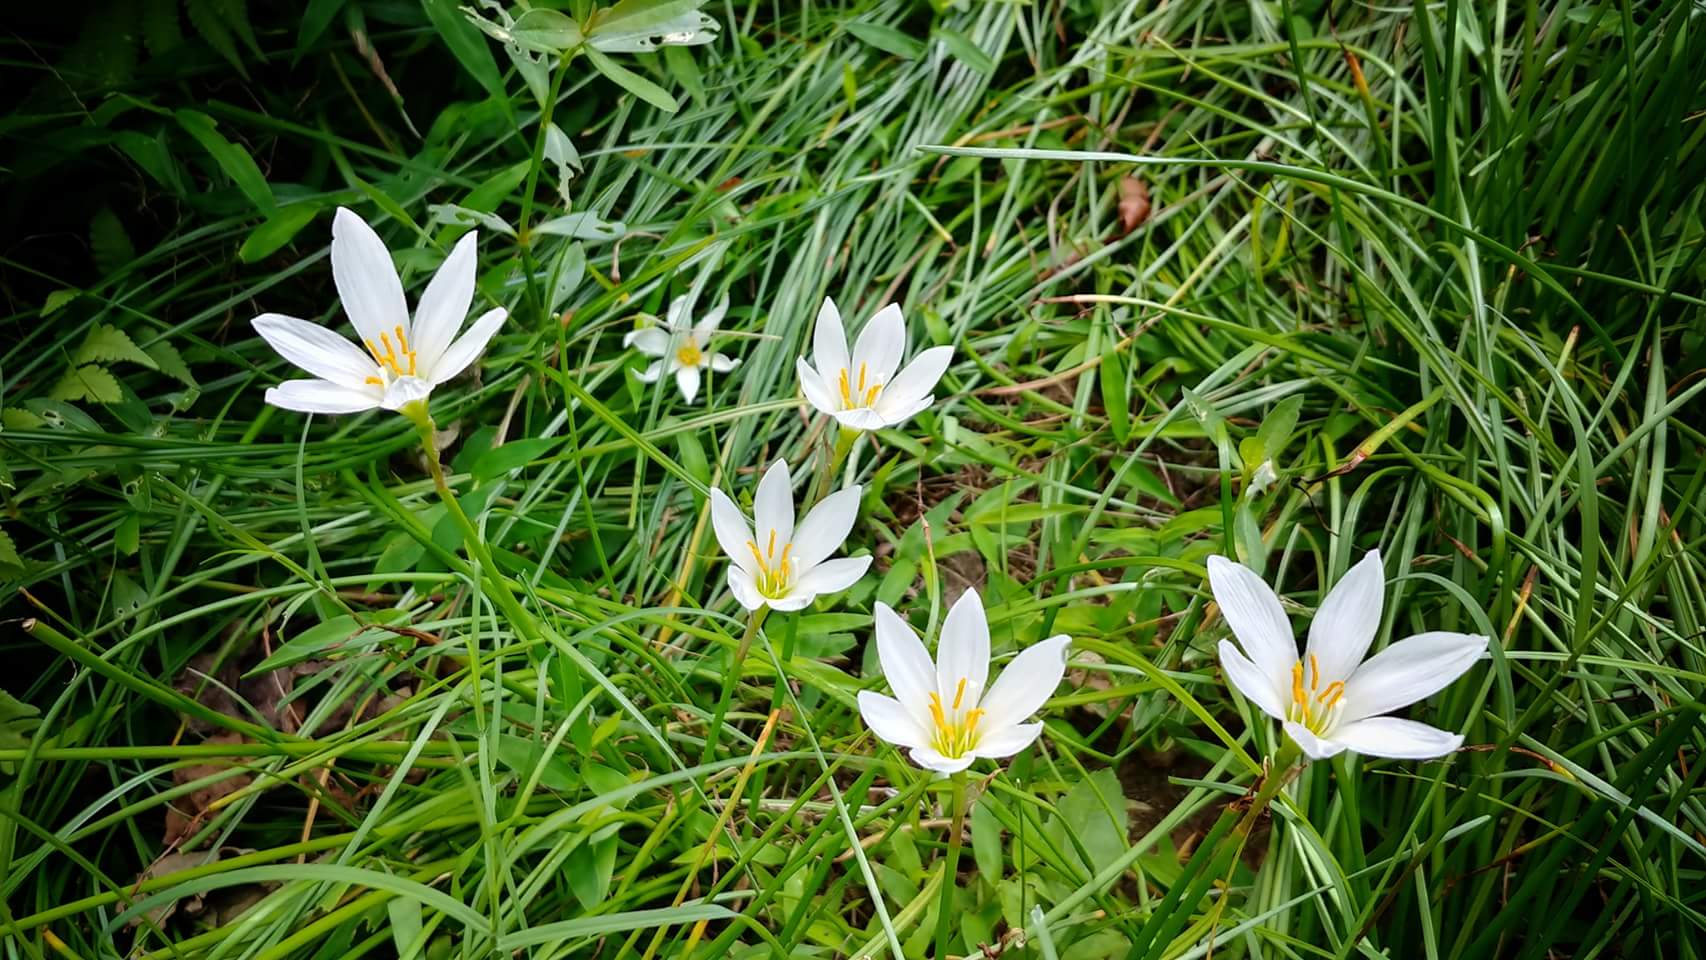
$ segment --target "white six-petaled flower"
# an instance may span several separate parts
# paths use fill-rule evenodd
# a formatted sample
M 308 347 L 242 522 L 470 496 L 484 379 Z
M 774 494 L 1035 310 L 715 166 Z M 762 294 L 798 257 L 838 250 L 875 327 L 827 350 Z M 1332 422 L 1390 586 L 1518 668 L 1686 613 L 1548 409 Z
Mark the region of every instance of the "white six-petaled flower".
M 1433 759 L 1458 749 L 1464 738 L 1427 724 L 1383 715 L 1431 696 L 1465 673 L 1487 651 L 1489 637 L 1434 630 L 1394 642 L 1364 662 L 1382 618 L 1384 581 L 1379 551 L 1370 551 L 1323 599 L 1311 624 L 1305 654 L 1300 659 L 1291 627 L 1275 592 L 1250 569 L 1219 556 L 1208 559 L 1210 585 L 1217 604 L 1243 650 L 1226 640 L 1219 642 L 1220 662 L 1229 680 L 1248 700 L 1282 723 L 1287 734 L 1313 759 L 1325 759 L 1343 751 L 1400 759 Z
M 749 526 L 738 506 L 720 490 L 711 490 L 712 525 L 719 543 L 732 562 L 727 574 L 728 583 L 737 600 L 749 611 L 765 607 L 780 611 L 800 610 L 812 603 L 818 595 L 838 592 L 851 586 L 866 572 L 872 560 L 871 556 L 826 559 L 845 542 L 855 520 L 863 488 L 855 484 L 828 497 L 811 509 L 796 527 L 790 474 L 784 460 L 777 460 L 764 474 L 754 496 L 754 524 Z
M 797 371 L 805 397 L 814 407 L 836 419 L 845 428 L 868 430 L 898 425 L 932 405 L 931 392 L 948 366 L 953 349 L 944 345 L 924 350 L 897 374 L 907 341 L 904 322 L 899 305 L 890 304 L 869 319 L 850 352 L 840 314 L 832 300 L 826 298 L 820 309 L 814 334 L 815 369 L 802 357 L 797 359 Z
M 919 766 L 947 775 L 964 770 L 978 758 L 1003 759 L 1029 746 L 1041 732 L 1042 722 L 1024 723 L 1054 692 L 1064 675 L 1069 637 L 1061 634 L 1034 644 L 1017 655 L 992 686 L 986 686 L 990 661 L 990 638 L 986 615 L 979 594 L 968 589 L 950 610 L 943 622 L 934 664 L 916 632 L 885 603 L 875 605 L 875 634 L 880 666 L 895 696 L 861 690 L 857 700 L 863 720 L 878 737 L 905 749 Z
M 479 356 L 508 315 L 503 307 L 495 308 L 482 315 L 467 332 L 457 337 L 473 300 L 476 269 L 476 234 L 471 231 L 460 239 L 429 283 L 411 320 L 391 254 L 371 227 L 349 209 L 339 207 L 334 218 L 331 257 L 335 285 L 344 308 L 366 351 L 320 324 L 275 313 L 264 314 L 251 321 L 255 329 L 280 355 L 315 378 L 289 380 L 266 390 L 265 402 L 293 411 L 329 414 L 352 413 L 381 407 L 394 411 L 427 398 L 433 388 L 462 372 Z
M 739 365 L 740 359 L 709 351 L 709 342 L 716 333 L 729 305 L 726 296 L 694 325 L 688 315 L 689 303 L 686 297 L 677 297 L 670 302 L 664 324 L 631 331 L 623 339 L 624 347 L 631 346 L 647 356 L 659 358 L 635 376 L 643 382 L 652 383 L 665 374 L 673 374 L 684 399 L 691 403 L 698 392 L 705 369 L 719 374 L 730 371 Z

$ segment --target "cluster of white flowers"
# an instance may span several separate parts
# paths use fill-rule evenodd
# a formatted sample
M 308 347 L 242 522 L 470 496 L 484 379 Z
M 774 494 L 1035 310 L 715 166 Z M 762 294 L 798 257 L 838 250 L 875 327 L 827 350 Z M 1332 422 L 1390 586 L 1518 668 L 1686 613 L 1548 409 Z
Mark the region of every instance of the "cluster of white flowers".
M 1223 617 L 1242 646 L 1220 641 L 1220 661 L 1229 681 L 1246 699 L 1277 720 L 1305 755 L 1320 760 L 1344 751 L 1418 760 L 1440 756 L 1461 747 L 1462 736 L 1386 714 L 1439 692 L 1486 654 L 1489 637 L 1433 631 L 1395 642 L 1364 662 L 1382 619 L 1384 577 L 1378 551 L 1370 551 L 1321 602 L 1302 657 L 1278 597 L 1252 570 L 1219 556 L 1208 559 L 1208 581 Z M 313 376 L 268 388 L 266 402 L 295 411 L 336 415 L 383 408 L 422 417 L 430 392 L 471 366 L 507 318 L 503 307 L 488 310 L 458 337 L 475 294 L 476 234 L 462 236 L 428 285 L 411 319 L 391 254 L 368 224 L 342 207 L 334 219 L 331 257 L 335 286 L 362 346 L 312 322 L 269 312 L 254 319 L 254 328 L 280 355 Z M 894 696 L 862 690 L 857 706 L 875 735 L 906 750 L 918 765 L 941 774 L 959 773 L 980 758 L 1007 758 L 1033 743 L 1044 727 L 1028 720 L 1054 692 L 1064 677 L 1070 638 L 1057 635 L 1027 647 L 990 685 L 991 637 L 982 599 L 968 589 L 943 619 L 934 662 L 913 627 L 883 602 L 875 604 L 875 640 L 879 662 Z M 835 558 L 857 520 L 863 489 L 853 484 L 822 499 L 797 523 L 792 477 L 784 460 L 767 468 L 753 496 L 752 523 L 722 489 L 710 491 L 710 512 L 716 538 L 730 561 L 726 580 L 733 597 L 749 611 L 794 611 L 853 586 L 871 567 L 871 556 Z M 825 298 L 812 337 L 815 365 L 796 360 L 800 391 L 811 405 L 850 432 L 896 427 L 932 405 L 932 392 L 953 357 L 950 346 L 930 347 L 902 368 L 908 338 L 901 309 L 890 303 L 868 321 L 850 349 L 837 306 Z M 741 362 L 710 349 L 728 306 L 726 297 L 694 324 L 686 298 L 672 300 L 663 323 L 629 332 L 623 343 L 655 359 L 638 377 L 650 383 L 670 374 L 688 403 L 698 395 L 705 373 L 730 373 Z

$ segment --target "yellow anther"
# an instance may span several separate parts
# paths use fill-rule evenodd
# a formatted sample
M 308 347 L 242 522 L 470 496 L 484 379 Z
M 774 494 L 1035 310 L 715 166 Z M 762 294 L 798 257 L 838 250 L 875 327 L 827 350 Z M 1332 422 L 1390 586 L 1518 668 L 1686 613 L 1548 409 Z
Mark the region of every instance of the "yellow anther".
M 1309 687 L 1312 691 L 1318 687 L 1320 683 L 1320 670 L 1317 656 L 1310 652 L 1309 657 L 1311 677 Z
M 776 532 L 773 528 L 770 532 L 766 553 L 766 556 L 773 555 L 775 550 Z
M 959 710 L 962 704 L 967 683 L 967 678 L 961 678 L 958 682 L 956 694 L 952 705 L 952 709 Z
M 858 388 L 860 392 L 864 392 L 866 388 L 867 370 L 867 364 L 863 361 L 860 366 L 858 384 Z
M 1294 703 L 1302 704 L 1306 698 L 1305 690 L 1303 684 L 1304 670 L 1301 663 L 1296 663 L 1292 669 L 1292 695 Z
M 681 366 L 690 368 L 699 366 L 703 359 L 703 353 L 692 339 L 688 339 L 676 352 L 677 359 Z
M 1344 696 L 1345 684 L 1341 681 L 1333 681 L 1319 697 L 1319 701 L 1330 708 L 1335 705 Z

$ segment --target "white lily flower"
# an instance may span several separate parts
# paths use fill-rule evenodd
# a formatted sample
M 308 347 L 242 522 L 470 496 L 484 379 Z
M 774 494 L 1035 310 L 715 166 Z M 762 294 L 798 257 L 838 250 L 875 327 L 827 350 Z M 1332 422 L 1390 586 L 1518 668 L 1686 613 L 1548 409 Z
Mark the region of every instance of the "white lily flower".
M 719 490 L 711 490 L 713 528 L 720 545 L 732 562 L 727 574 L 729 587 L 742 606 L 751 612 L 765 606 L 778 611 L 800 610 L 812 603 L 818 595 L 839 592 L 853 585 L 870 568 L 871 556 L 827 559 L 844 543 L 856 518 L 862 488 L 856 484 L 829 496 L 810 510 L 796 527 L 790 474 L 784 460 L 777 460 L 763 475 L 754 498 L 754 525 L 750 525 L 733 500 Z
M 934 399 L 931 392 L 947 368 L 953 348 L 941 345 L 924 350 L 896 375 L 908 340 L 900 306 L 890 303 L 868 321 L 850 352 L 840 315 L 832 299 L 826 298 L 820 309 L 814 334 L 815 369 L 802 358 L 797 358 L 797 371 L 805 397 L 814 407 L 836 419 L 845 428 L 868 430 L 898 425 L 930 406 Z
M 1442 631 L 1426 632 L 1395 642 L 1364 662 L 1382 618 L 1384 579 L 1378 551 L 1371 551 L 1325 596 L 1310 627 L 1306 653 L 1299 659 L 1292 630 L 1275 592 L 1248 568 L 1219 556 L 1208 558 L 1208 572 L 1213 595 L 1243 651 L 1226 639 L 1219 643 L 1220 664 L 1234 687 L 1264 712 L 1282 722 L 1287 733 L 1311 759 L 1325 759 L 1343 751 L 1400 759 L 1431 759 L 1459 749 L 1463 737 L 1419 722 L 1384 715 L 1437 693 L 1466 672 L 1487 650 L 1490 637 Z
M 976 591 L 966 590 L 943 621 L 935 664 L 917 634 L 885 603 L 875 605 L 875 636 L 880 664 L 894 697 L 862 690 L 857 697 L 862 718 L 879 738 L 906 749 L 919 766 L 944 774 L 959 773 L 979 758 L 999 759 L 1010 756 L 1029 746 L 1043 730 L 1042 722 L 1024 723 L 1054 692 L 1064 676 L 1069 636 L 1057 635 L 1030 646 L 1015 657 L 992 686 L 986 687 L 990 658 L 990 639 L 985 610 Z
M 673 374 L 685 401 L 693 402 L 706 369 L 718 374 L 733 371 L 742 361 L 709 350 L 709 341 L 717 331 L 728 306 L 727 295 L 696 324 L 689 323 L 689 302 L 685 296 L 672 299 L 663 326 L 647 327 L 629 332 L 623 339 L 624 347 L 632 346 L 648 357 L 661 357 L 635 376 L 643 382 L 654 383 L 665 373 Z
M 331 257 L 334 280 L 341 301 L 366 350 L 319 324 L 275 313 L 262 314 L 251 322 L 256 331 L 284 358 L 315 377 L 286 381 L 266 391 L 265 402 L 293 411 L 328 414 L 354 413 L 381 407 L 395 411 L 428 397 L 432 389 L 461 373 L 479 356 L 508 315 L 504 308 L 495 308 L 482 315 L 467 332 L 456 338 L 474 297 L 476 267 L 476 235 L 471 231 L 460 239 L 429 283 L 411 321 L 397 271 L 387 248 L 370 226 L 350 210 L 339 207 L 334 220 Z

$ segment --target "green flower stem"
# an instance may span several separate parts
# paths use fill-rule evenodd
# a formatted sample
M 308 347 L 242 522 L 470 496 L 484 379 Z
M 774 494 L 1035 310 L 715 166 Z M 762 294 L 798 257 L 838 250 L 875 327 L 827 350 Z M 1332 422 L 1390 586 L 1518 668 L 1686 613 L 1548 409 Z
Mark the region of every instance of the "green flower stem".
M 816 500 L 822 501 L 833 489 L 835 476 L 839 473 L 859 435 L 859 431 L 841 426 L 834 448 L 833 454 L 827 462 L 827 469 L 820 474 Z
M 966 771 L 959 771 L 950 776 L 952 815 L 946 860 L 944 862 L 935 939 L 935 959 L 944 960 L 948 955 L 948 944 L 955 915 L 958 867 L 961 853 L 968 797 Z
M 711 721 L 706 732 L 705 744 L 700 763 L 707 763 L 714 759 L 721 732 L 733 694 L 749 650 L 768 612 L 769 607 L 761 607 L 751 613 L 745 630 L 738 643 L 733 660 L 723 675 L 720 696 Z

